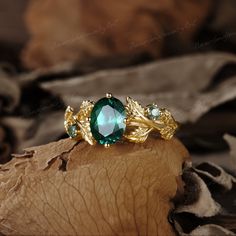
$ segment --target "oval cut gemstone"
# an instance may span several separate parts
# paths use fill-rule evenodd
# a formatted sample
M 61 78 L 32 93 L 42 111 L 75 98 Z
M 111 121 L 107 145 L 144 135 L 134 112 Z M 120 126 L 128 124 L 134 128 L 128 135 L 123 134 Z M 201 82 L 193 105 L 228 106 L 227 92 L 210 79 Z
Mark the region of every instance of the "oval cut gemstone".
M 95 104 L 91 113 L 90 127 L 93 136 L 98 143 L 101 144 L 105 145 L 106 144 L 110 144 L 114 143 L 122 137 L 126 126 L 124 120 L 126 117 L 125 108 L 121 101 L 113 97 L 109 98 L 106 98 L 106 97 L 101 99 Z

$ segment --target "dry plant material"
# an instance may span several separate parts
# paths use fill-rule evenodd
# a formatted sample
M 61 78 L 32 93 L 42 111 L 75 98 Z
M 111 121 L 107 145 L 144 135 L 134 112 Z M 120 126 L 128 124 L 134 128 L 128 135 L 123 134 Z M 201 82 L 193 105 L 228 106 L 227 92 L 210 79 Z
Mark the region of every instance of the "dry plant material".
M 101 71 L 77 77 L 73 77 L 66 80 L 58 80 L 42 82 L 40 86 L 56 95 L 61 97 L 65 104 L 75 107 L 84 100 L 89 99 L 95 100 L 102 96 L 107 92 L 107 88 L 114 94 L 124 100 L 127 95 L 131 96 L 144 104 L 148 104 L 157 101 L 160 107 L 168 107 L 174 114 L 178 121 L 183 122 L 194 122 L 213 108 L 236 98 L 236 58 L 234 55 L 219 53 L 212 53 L 204 55 L 186 56 L 181 58 L 165 60 L 131 68 Z M 219 79 L 223 70 L 229 65 L 231 65 L 230 69 L 235 72 L 225 80 Z
M 202 236 L 220 235 L 224 236 L 229 235 L 235 235 L 236 229 L 236 209 L 233 207 L 234 203 L 236 187 L 236 178 L 224 171 L 221 167 L 209 162 L 206 162 L 199 165 L 192 169 L 186 170 L 183 175 L 183 180 L 185 184 L 185 189 L 183 197 L 177 204 L 172 216 L 173 221 L 176 229 L 180 235 L 187 236 L 185 235 L 193 236 L 197 235 Z
M 203 236 L 201 235 L 208 236 L 214 235 L 225 236 L 235 236 L 235 233 L 224 228 L 220 226 L 212 224 L 208 224 L 208 225 L 199 226 L 199 227 L 193 230 L 190 234 L 190 236 Z M 187 235 L 185 234 L 179 234 L 182 235 Z
M 183 124 L 190 122 L 196 124 L 201 117 L 207 114 L 212 109 L 228 102 L 236 98 L 236 59 L 233 55 L 221 53 L 209 53 L 211 54 L 188 56 L 175 59 L 165 60 L 131 68 L 127 68 L 112 70 L 108 70 L 82 75 L 78 72 L 78 68 L 71 65 L 59 65 L 48 70 L 39 70 L 16 77 L 8 77 L 9 83 L 15 84 L 21 94 L 25 93 L 24 87 L 31 89 L 37 87 L 62 100 L 65 105 L 69 105 L 73 107 L 77 107 L 81 104 L 83 100 L 96 100 L 108 92 L 112 92 L 115 96 L 124 101 L 125 97 L 128 95 L 140 101 L 142 105 L 146 105 L 154 101 L 161 107 L 165 107 L 169 109 L 177 120 Z M 32 108 L 15 97 L 17 93 L 10 93 L 17 102 L 17 106 L 21 108 L 24 113 L 12 116 L 7 116 L 0 121 L 11 130 L 15 137 L 13 141 L 16 144 L 14 152 L 19 152 L 26 147 L 39 145 L 56 140 L 63 136 L 64 132 L 63 122 L 64 112 L 64 107 L 54 110 L 59 104 L 57 100 L 53 102 L 49 101 L 43 106 Z M 202 126 L 195 125 L 185 131 L 190 138 L 197 133 L 199 135 L 215 137 L 216 132 L 236 132 L 234 120 L 233 103 L 227 106 L 231 111 L 222 110 L 222 113 L 215 113 L 208 117 Z M 8 86 L 3 83 L 4 99 L 8 97 L 6 93 Z M 25 110 L 34 115 L 28 119 Z M 40 103 L 42 99 L 39 96 L 36 101 Z M 180 135 L 183 129 L 178 130 Z M 215 154 L 212 158 L 216 158 Z
M 230 149 L 230 163 L 232 167 L 232 170 L 236 176 L 236 137 L 228 134 L 227 133 L 224 137 L 224 139 L 228 142 Z
M 5 71 L 1 69 L 1 64 L 0 66 L 0 79 L 1 83 L 0 90 L 0 114 L 4 112 L 9 112 L 13 111 L 16 106 L 18 105 L 20 98 L 21 92 L 19 87 L 12 77 L 5 72 Z
M 31 0 L 26 15 L 26 23 L 31 34 L 31 38 L 23 54 L 23 58 L 25 65 L 31 68 L 37 68 L 50 66 L 66 61 L 83 61 L 95 58 L 108 57 L 116 55 L 128 55 L 142 53 L 148 53 L 158 58 L 162 53 L 166 41 L 175 43 L 179 41 L 182 46 L 190 43 L 193 37 L 209 13 L 212 0 L 200 1 L 179 1 L 167 0 L 147 2 L 143 0 L 126 2 L 127 3 L 113 0 L 94 0 L 90 1 L 76 0 L 70 0 L 66 2 L 62 0 L 55 2 L 51 0 L 35 1 Z
M 41 146 L 27 149 L 23 155 L 15 155 L 11 162 L 1 166 L 0 171 L 0 232 L 4 234 L 25 235 L 125 235 L 149 234 L 162 235 L 175 235 L 174 231 L 168 221 L 168 215 L 173 206 L 171 201 L 176 194 L 179 185 L 177 180 L 182 172 L 182 165 L 189 160 L 188 152 L 178 140 L 174 139 L 167 141 L 150 137 L 144 144 L 119 143 L 107 149 L 99 145 L 91 146 L 84 142 L 76 143 L 70 139 L 67 139 Z
M 218 1 L 216 5 L 214 17 L 211 20 L 208 26 L 211 30 L 218 31 L 222 32 L 223 34 L 222 39 L 223 44 L 225 40 L 235 43 L 236 43 L 235 31 L 236 25 L 236 17 L 235 13 L 236 3 L 234 0 L 227 0 L 225 1 Z
M 7 139 L 6 130 L 2 127 L 0 125 L 0 164 L 8 162 L 10 160 L 10 156 L 11 154 L 12 148 L 10 144 Z
M 144 144 L 119 143 L 107 149 L 99 145 L 91 146 L 85 142 L 77 143 L 69 139 L 62 140 L 42 146 L 34 147 L 26 149 L 24 154 L 14 155 L 14 159 L 0 167 L 0 232 L 9 235 L 33 235 L 37 234 L 44 235 L 135 235 L 139 234 L 175 235 L 175 230 L 182 236 L 189 236 L 202 235 L 206 236 L 217 235 L 235 235 L 236 229 L 236 212 L 232 209 L 226 209 L 230 206 L 227 194 L 236 192 L 236 179 L 217 165 L 210 163 L 203 163 L 190 169 L 189 154 L 180 142 L 175 139 L 165 141 L 160 139 L 150 138 Z M 173 227 L 169 223 L 167 219 L 171 210 L 170 217 Z M 182 181 L 180 177 L 183 171 Z
M 2 54 L 2 48 L 5 46 L 11 45 L 12 48 L 19 45 L 24 43 L 25 42 L 27 38 L 26 31 L 22 17 L 24 13 L 25 8 L 27 4 L 27 0 L 21 0 L 12 4 L 9 2 L 5 1 L 1 1 L 0 4 L 1 13 L 0 18 L 0 32 L 1 52 Z M 5 59 L 1 56 L 1 61 Z

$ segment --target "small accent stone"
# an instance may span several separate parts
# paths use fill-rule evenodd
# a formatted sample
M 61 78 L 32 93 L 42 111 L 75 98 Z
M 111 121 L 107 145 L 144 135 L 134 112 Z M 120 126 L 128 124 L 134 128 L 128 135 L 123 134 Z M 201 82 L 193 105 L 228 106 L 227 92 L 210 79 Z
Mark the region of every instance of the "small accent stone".
M 152 120 L 157 120 L 160 116 L 161 112 L 160 114 L 160 109 L 156 106 L 158 105 L 152 104 L 151 104 L 147 106 L 147 117 Z
M 122 137 L 125 130 L 126 125 L 124 121 L 126 117 L 125 108 L 121 101 L 113 97 L 109 98 L 106 97 L 101 99 L 95 104 L 93 109 L 91 113 L 91 117 L 90 126 L 92 134 L 96 141 L 100 144 L 106 145 L 115 143 L 117 141 Z
M 71 138 L 75 138 L 78 134 L 78 125 L 76 124 L 71 124 L 73 125 L 69 125 L 68 128 L 68 133 Z

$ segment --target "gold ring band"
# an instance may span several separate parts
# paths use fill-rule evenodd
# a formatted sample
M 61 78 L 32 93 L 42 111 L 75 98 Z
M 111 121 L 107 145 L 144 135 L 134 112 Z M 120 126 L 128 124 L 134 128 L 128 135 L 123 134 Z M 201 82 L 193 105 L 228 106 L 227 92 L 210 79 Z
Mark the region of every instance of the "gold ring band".
M 78 141 L 83 140 L 87 141 L 89 144 L 93 145 L 96 143 L 102 144 L 107 147 L 121 139 L 124 139 L 130 142 L 140 143 L 144 142 L 152 131 L 158 132 L 161 138 L 168 140 L 172 138 L 178 126 L 178 124 L 168 110 L 164 108 L 159 108 L 155 103 L 147 105 L 146 107 L 142 107 L 138 102 L 129 97 L 126 98 L 127 104 L 125 105 L 119 100 L 108 93 L 106 97 L 102 98 L 95 103 L 90 101 L 83 101 L 78 112 L 74 113 L 73 107 L 68 106 L 65 112 L 65 120 L 64 124 L 67 134 L 72 138 Z

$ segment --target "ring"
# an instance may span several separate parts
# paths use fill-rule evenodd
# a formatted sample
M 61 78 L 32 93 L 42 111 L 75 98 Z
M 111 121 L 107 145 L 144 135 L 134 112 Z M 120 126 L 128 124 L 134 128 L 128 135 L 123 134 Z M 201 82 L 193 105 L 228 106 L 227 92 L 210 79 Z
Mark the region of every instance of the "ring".
M 178 124 L 168 110 L 164 108 L 159 108 L 155 103 L 147 105 L 146 107 L 142 107 L 138 102 L 129 97 L 126 98 L 127 104 L 125 105 L 111 94 L 107 92 L 106 97 L 102 98 L 95 103 L 91 101 L 83 101 L 78 112 L 79 113 L 74 113 L 74 109 L 72 107 L 68 106 L 65 112 L 65 120 L 64 124 L 67 134 L 72 138 L 78 141 L 83 140 L 87 141 L 91 145 L 98 143 L 108 147 L 122 138 L 130 142 L 141 143 L 145 142 L 151 132 L 154 131 L 158 132 L 159 136 L 167 141 L 172 138 L 178 126 Z

